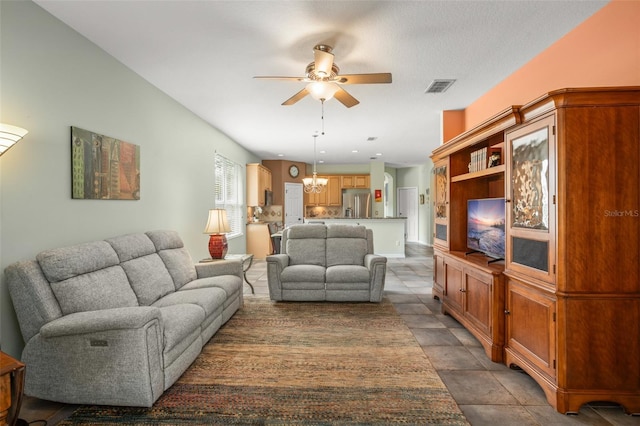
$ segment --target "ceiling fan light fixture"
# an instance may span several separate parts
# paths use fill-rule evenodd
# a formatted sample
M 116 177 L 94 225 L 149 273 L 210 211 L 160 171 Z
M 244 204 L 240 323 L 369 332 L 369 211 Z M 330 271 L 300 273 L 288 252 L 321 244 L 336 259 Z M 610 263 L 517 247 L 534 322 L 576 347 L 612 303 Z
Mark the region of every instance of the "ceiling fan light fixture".
M 306 89 L 313 98 L 320 101 L 326 101 L 332 98 L 339 88 L 335 83 L 326 82 L 322 81 L 315 81 L 307 84 Z

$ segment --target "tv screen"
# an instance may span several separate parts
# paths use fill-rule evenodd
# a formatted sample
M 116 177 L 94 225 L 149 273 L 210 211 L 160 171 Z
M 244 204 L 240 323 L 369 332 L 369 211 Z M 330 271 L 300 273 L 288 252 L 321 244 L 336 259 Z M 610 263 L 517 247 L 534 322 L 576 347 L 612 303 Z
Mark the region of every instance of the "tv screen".
M 490 199 L 476 199 L 468 200 L 467 211 L 467 245 L 470 250 L 481 252 L 490 257 L 503 259 L 505 254 L 505 198 L 492 198 Z

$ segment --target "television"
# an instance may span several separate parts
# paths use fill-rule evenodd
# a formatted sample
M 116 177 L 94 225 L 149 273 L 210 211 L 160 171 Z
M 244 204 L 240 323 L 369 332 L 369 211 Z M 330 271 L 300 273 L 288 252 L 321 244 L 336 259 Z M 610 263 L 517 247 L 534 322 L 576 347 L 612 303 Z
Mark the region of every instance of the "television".
M 474 252 L 480 252 L 491 258 L 498 259 L 503 259 L 505 255 L 505 198 L 487 198 L 485 199 L 470 199 L 467 203 L 467 247 Z

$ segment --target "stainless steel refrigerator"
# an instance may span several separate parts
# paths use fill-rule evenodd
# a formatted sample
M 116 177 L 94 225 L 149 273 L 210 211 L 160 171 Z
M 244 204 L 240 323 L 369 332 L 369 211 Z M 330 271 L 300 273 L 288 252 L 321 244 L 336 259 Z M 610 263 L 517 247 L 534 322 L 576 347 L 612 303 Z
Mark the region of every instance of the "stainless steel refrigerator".
M 371 218 L 371 194 L 369 190 L 343 190 L 343 213 L 344 217 L 361 218 Z

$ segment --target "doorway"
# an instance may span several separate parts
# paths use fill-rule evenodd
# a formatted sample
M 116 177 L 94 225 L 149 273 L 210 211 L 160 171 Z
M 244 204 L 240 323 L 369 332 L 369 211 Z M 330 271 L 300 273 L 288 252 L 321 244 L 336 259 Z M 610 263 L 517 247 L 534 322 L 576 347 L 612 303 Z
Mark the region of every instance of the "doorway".
M 284 219 L 284 226 L 288 227 L 295 224 L 303 224 L 303 185 L 299 183 L 293 183 L 285 182 Z
M 405 228 L 406 242 L 418 242 L 418 191 L 416 187 L 404 187 L 402 188 L 398 188 L 397 193 L 397 197 L 398 217 L 407 217 Z

